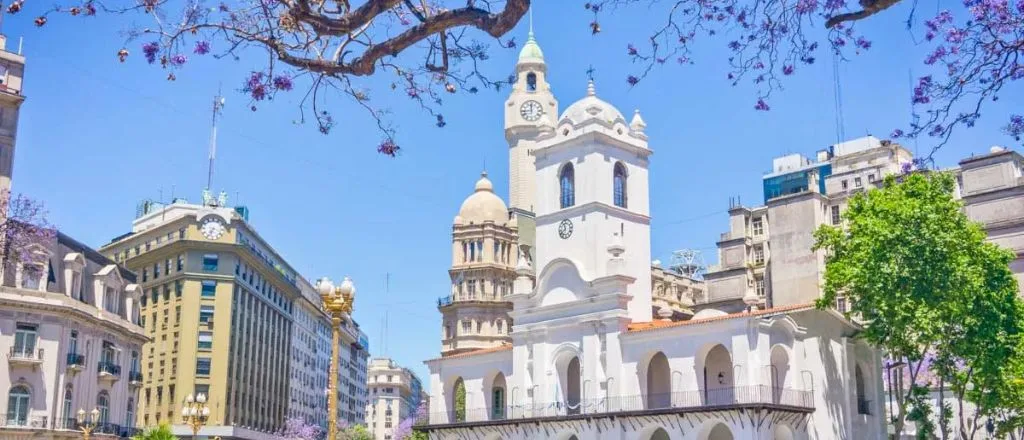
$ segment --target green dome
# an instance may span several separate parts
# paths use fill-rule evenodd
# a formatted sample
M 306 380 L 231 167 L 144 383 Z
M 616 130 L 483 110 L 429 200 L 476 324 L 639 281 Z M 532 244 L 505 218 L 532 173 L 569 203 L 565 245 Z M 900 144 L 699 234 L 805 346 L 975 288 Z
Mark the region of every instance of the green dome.
M 528 36 L 528 40 L 523 46 L 519 55 L 519 62 L 522 62 L 530 60 L 538 60 L 542 62 L 544 61 L 543 53 L 539 45 L 537 43 L 531 30 Z

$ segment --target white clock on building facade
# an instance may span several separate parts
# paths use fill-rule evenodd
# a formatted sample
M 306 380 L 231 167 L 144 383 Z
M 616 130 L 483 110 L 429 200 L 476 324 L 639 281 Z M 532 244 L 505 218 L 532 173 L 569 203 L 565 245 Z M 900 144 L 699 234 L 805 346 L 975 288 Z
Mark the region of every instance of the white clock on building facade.
M 541 117 L 543 113 L 543 109 L 541 104 L 534 100 L 530 100 L 523 103 L 520 109 L 521 116 L 526 120 L 532 122 L 537 121 Z
M 204 220 L 200 228 L 201 232 L 205 238 L 212 240 L 218 240 L 226 231 L 225 227 L 219 219 L 215 218 L 210 218 L 205 220 Z

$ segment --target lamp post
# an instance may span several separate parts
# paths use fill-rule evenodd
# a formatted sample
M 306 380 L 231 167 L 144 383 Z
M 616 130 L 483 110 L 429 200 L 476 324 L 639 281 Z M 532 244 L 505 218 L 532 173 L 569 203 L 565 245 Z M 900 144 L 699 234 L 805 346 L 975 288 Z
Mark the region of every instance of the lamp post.
M 356 290 L 350 278 L 345 277 L 340 286 L 335 287 L 329 278 L 324 277 L 317 282 L 317 289 L 323 303 L 324 309 L 331 318 L 332 326 L 332 353 L 328 392 L 328 435 L 327 440 L 336 440 L 338 433 L 337 424 L 338 394 L 338 381 L 341 327 L 345 318 L 352 313 Z
M 209 416 L 210 410 L 206 403 L 207 401 L 207 395 L 200 393 L 196 396 L 188 395 L 181 411 L 183 422 L 190 427 L 193 433 L 193 439 L 197 436 L 199 431 L 206 423 Z
M 84 440 L 88 440 L 93 430 L 96 428 L 100 413 L 98 409 L 94 408 L 89 414 L 92 418 L 86 418 L 86 412 L 84 409 L 80 409 L 77 414 L 77 421 L 79 429 L 82 431 L 82 436 Z

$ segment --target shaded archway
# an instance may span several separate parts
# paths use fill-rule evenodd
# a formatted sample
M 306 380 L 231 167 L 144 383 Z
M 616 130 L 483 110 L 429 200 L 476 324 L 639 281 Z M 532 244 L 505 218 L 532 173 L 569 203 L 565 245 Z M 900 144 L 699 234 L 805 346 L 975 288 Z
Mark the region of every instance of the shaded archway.
M 734 440 L 734 436 L 728 426 L 722 423 L 717 423 L 711 430 L 708 435 L 707 440 Z
M 650 435 L 650 436 L 645 438 L 645 440 L 670 440 L 670 436 L 666 430 L 658 426 Z
M 733 366 L 730 353 L 723 345 L 719 344 L 711 348 L 705 356 L 703 364 L 703 392 L 706 405 L 725 405 L 735 403 Z
M 451 395 L 451 420 L 454 422 L 462 422 L 466 421 L 466 391 L 463 379 L 459 377 L 454 382 Z
M 671 406 L 671 372 L 667 356 L 662 352 L 658 352 L 651 358 L 647 368 L 646 388 L 647 394 L 646 399 L 647 409 L 654 409 L 667 408 Z
M 580 414 L 581 390 L 580 382 L 581 378 L 581 370 L 579 357 L 573 357 L 569 362 L 567 366 L 565 375 L 566 383 L 566 402 L 568 414 Z
M 502 420 L 506 418 L 506 395 L 507 391 L 506 380 L 504 374 L 499 372 L 493 380 L 491 388 L 490 397 L 491 412 L 490 416 L 491 420 Z
M 854 374 L 857 411 L 858 415 L 870 415 L 870 401 L 867 400 L 864 374 L 859 363 L 855 367 L 855 374 Z
M 770 356 L 770 378 L 772 390 L 773 403 L 781 403 L 783 393 L 783 389 L 789 386 L 790 381 L 789 376 L 790 369 L 789 359 L 789 355 L 785 347 L 777 345 L 772 348 Z

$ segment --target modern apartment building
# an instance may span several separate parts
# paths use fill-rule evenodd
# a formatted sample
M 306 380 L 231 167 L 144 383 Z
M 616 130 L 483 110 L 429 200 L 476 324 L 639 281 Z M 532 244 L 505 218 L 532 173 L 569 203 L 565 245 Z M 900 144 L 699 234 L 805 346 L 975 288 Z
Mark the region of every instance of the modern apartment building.
M 345 321 L 342 328 L 339 358 L 338 404 L 338 420 L 349 425 L 366 424 L 365 408 L 368 397 L 367 378 L 367 368 L 369 357 L 367 336 L 355 321 Z M 332 334 L 327 333 L 328 342 Z
M 141 204 L 130 232 L 111 241 L 100 251 L 138 273 L 143 295 L 141 301 L 143 326 L 152 341 L 143 348 L 142 369 L 145 379 L 138 412 L 138 422 L 145 426 L 170 422 L 178 435 L 192 434 L 180 418 L 180 406 L 187 394 L 207 394 L 211 417 L 199 435 L 216 435 L 225 438 L 258 438 L 278 430 L 289 416 L 312 416 L 319 397 L 325 396 L 325 375 L 311 363 L 314 356 L 323 363 L 323 338 L 325 320 L 310 286 L 249 224 L 247 207 L 230 207 L 223 192 L 218 198 L 204 192 L 202 204 L 192 204 L 180 198 L 167 205 L 148 201 Z M 318 335 L 314 344 L 312 334 Z
M 369 402 L 366 407 L 367 423 L 369 429 L 376 440 L 392 440 L 394 431 L 402 421 L 414 414 L 421 402 L 422 396 L 422 385 L 419 378 L 410 370 L 400 366 L 390 358 L 373 358 L 369 364 L 368 377 L 368 386 L 370 394 Z
M 135 433 L 139 391 L 142 384 L 140 357 L 146 337 L 140 323 L 139 300 L 142 294 L 133 274 L 90 248 L 59 232 L 51 240 L 39 243 L 36 250 L 41 264 L 19 264 L 7 267 L 0 275 L 0 348 L 6 355 L 0 366 L 0 389 L 6 393 L 0 401 L 0 438 L 78 438 L 77 412 L 97 410 L 99 417 L 90 421 L 96 423 L 95 434 L 103 436 L 123 436 Z

